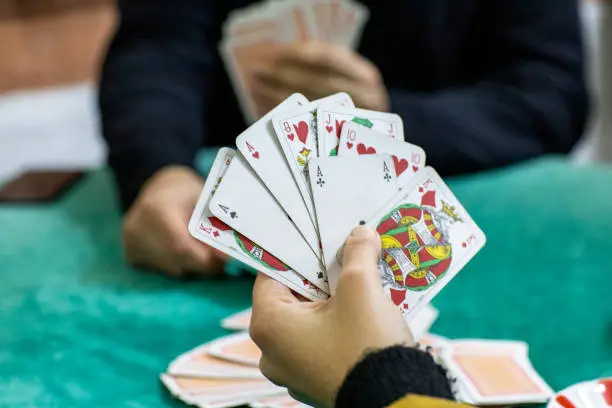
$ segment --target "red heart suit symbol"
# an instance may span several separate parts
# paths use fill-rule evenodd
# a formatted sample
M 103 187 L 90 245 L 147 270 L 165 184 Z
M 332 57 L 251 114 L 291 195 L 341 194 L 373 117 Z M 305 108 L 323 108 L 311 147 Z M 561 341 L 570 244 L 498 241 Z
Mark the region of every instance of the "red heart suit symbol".
M 287 135 L 288 139 L 292 141 L 294 141 L 295 137 L 296 136 L 292 133 L 291 133 Z
M 359 143 L 357 146 L 357 150 L 358 154 L 362 155 L 367 154 L 376 154 L 376 151 L 374 147 L 368 147 L 363 144 L 364 143 Z
M 256 152 L 251 155 L 256 159 L 259 159 L 259 152 Z
M 333 127 L 331 125 L 327 125 L 325 129 L 326 129 L 327 133 L 331 133 L 333 131 Z
M 297 125 L 293 125 L 294 128 L 299 140 L 304 144 L 305 144 L 308 137 L 309 129 L 307 123 L 303 121 L 300 121 Z
M 349 142 L 346 143 L 346 144 L 348 148 L 348 149 L 352 149 L 353 145 L 353 143 Z
M 390 288 L 390 295 L 393 302 L 396 306 L 397 306 L 401 305 L 404 301 L 406 297 L 406 289 L 400 289 Z
M 393 159 L 396 171 L 396 175 L 399 176 L 408 168 L 408 161 L 405 159 L 399 159 L 397 156 L 393 155 Z
M 416 173 L 418 171 L 419 167 L 417 166 L 412 166 L 413 171 Z
M 341 134 L 343 126 L 346 121 L 340 121 L 336 120 L 336 134 L 338 139 L 340 139 Z

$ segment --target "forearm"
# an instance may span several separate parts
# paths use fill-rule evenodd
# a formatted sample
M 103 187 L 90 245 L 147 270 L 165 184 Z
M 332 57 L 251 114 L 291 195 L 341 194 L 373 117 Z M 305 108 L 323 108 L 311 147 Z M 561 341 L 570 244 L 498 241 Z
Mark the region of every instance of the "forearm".
M 453 399 L 452 393 L 445 371 L 433 361 L 432 355 L 414 348 L 398 346 L 369 354 L 353 368 L 345 380 L 338 393 L 336 400 L 336 408 L 381 408 L 386 407 L 408 394 L 415 394 L 448 399 Z

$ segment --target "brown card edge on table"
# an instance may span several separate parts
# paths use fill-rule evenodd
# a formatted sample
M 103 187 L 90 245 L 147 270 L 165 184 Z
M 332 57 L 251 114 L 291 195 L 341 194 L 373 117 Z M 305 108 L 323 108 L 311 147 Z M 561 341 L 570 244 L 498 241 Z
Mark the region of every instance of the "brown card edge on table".
M 86 173 L 82 170 L 29 170 L 9 181 L 0 188 L 0 204 L 37 204 L 50 203 L 58 200 L 64 196 Z

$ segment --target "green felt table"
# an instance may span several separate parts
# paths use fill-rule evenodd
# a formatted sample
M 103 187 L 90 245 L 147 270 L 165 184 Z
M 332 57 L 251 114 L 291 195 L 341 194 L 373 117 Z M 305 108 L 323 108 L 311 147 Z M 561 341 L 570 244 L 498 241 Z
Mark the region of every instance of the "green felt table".
M 249 306 L 253 278 L 249 275 L 191 282 L 182 282 L 125 267 L 120 245 L 120 216 L 110 172 L 102 170 L 92 173 L 58 202 L 44 206 L 0 206 L 0 407 L 155 407 L 178 406 L 159 384 L 158 377 L 172 358 L 185 350 L 226 333 L 217 324 L 222 317 Z M 578 167 L 560 159 L 546 159 L 498 171 L 452 180 L 451 187 L 489 237 L 487 247 L 433 302 L 442 312 L 432 331 L 453 338 L 477 337 L 525 340 L 530 344 L 531 361 L 553 388 L 559 389 L 579 381 L 612 374 L 612 167 L 592 166 Z M 203 162 L 210 163 L 213 154 L 207 151 Z

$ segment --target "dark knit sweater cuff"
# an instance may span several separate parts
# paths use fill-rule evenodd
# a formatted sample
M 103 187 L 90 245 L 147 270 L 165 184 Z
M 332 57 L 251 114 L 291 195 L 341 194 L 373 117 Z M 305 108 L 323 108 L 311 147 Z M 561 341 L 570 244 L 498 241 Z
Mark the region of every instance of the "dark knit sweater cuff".
M 408 394 L 415 394 L 448 399 L 453 399 L 451 388 L 445 371 L 442 367 L 435 363 L 431 355 L 418 349 L 401 346 L 395 346 L 369 354 L 351 370 L 340 389 L 336 398 L 336 408 L 381 408 L 386 407 Z

